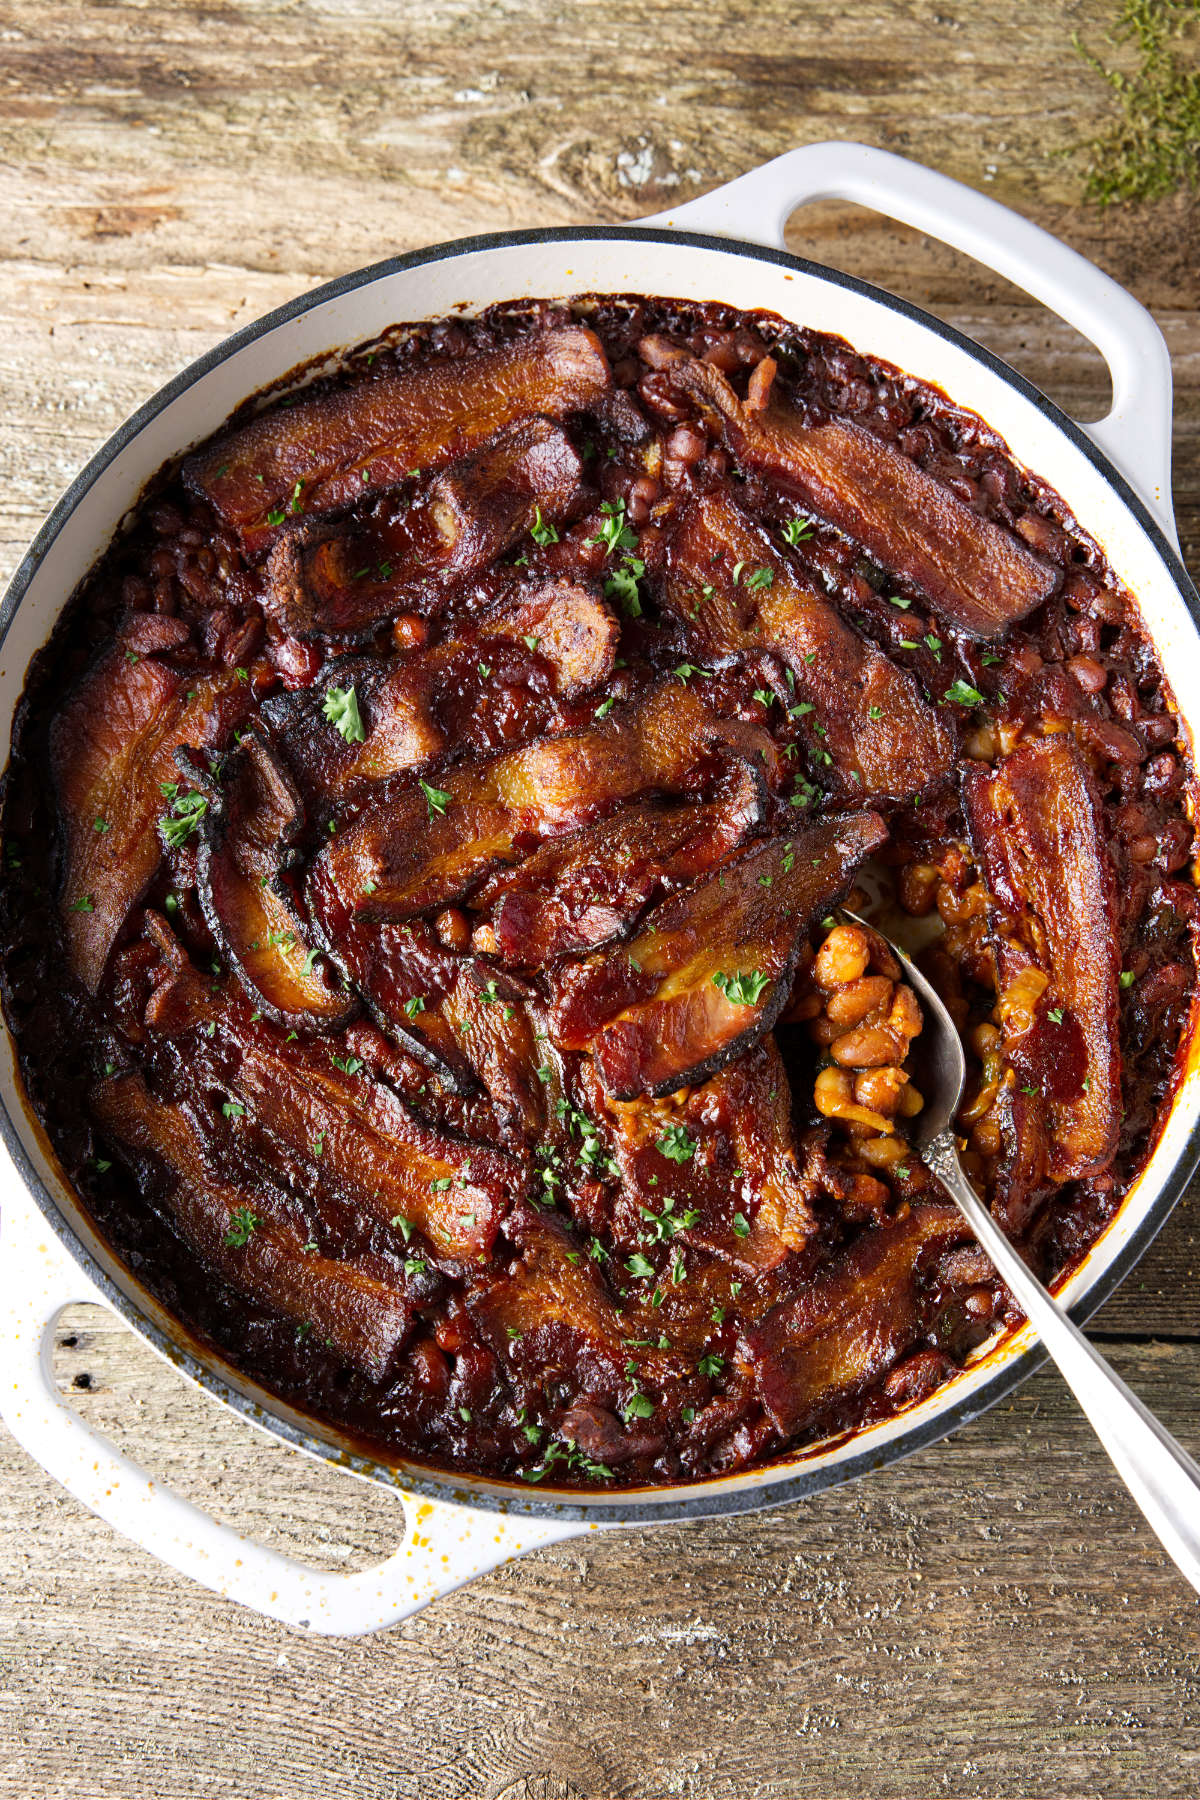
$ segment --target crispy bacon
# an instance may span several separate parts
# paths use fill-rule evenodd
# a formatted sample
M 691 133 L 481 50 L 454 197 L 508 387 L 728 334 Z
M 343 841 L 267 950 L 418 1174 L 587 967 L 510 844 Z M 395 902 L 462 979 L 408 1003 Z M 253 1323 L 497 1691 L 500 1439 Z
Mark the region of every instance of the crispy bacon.
M 926 1330 L 920 1276 L 922 1258 L 935 1246 L 943 1246 L 968 1234 L 955 1207 L 917 1204 L 901 1219 L 868 1230 L 847 1250 L 826 1264 L 798 1296 L 779 1305 L 743 1335 L 737 1360 L 753 1380 L 763 1408 L 781 1433 L 789 1437 L 818 1423 L 833 1404 L 868 1389 Z
M 258 1016 L 230 983 L 199 978 L 176 948 L 165 953 L 162 983 L 150 1000 L 197 1083 L 213 1094 L 226 1094 L 216 1126 L 236 1138 L 244 1153 L 296 1192 L 324 1194 L 389 1226 L 398 1218 L 421 1229 L 439 1253 L 460 1259 L 486 1255 L 509 1205 L 528 1185 L 524 1165 L 504 1151 L 426 1124 L 387 1082 L 325 1038 L 302 1039 Z
M 261 1027 L 255 1036 L 243 1035 L 236 1064 L 229 1066 L 226 1078 L 232 1097 L 246 1109 L 230 1122 L 258 1159 L 300 1189 L 313 1182 L 326 1183 L 387 1225 L 400 1216 L 421 1229 L 439 1252 L 451 1257 L 474 1258 L 489 1251 L 501 1219 L 526 1184 L 522 1167 L 501 1150 L 438 1133 L 421 1121 L 391 1089 L 362 1069 L 352 1074 L 335 1067 L 319 1046 L 279 1045 L 263 1037 Z
M 506 678 L 531 684 L 540 675 L 549 674 L 547 686 L 558 699 L 569 699 L 603 681 L 613 670 L 620 625 L 596 590 L 581 582 L 561 578 L 511 593 L 494 610 L 458 627 L 453 636 L 425 651 L 384 663 L 370 659 L 339 659 L 311 689 L 271 697 L 262 711 L 277 728 L 282 751 L 309 791 L 337 798 L 361 785 L 421 767 L 451 747 L 451 731 L 445 720 L 452 701 L 456 727 L 465 716 L 469 743 L 473 721 L 482 718 L 498 651 L 506 658 Z M 325 697 L 331 685 L 355 691 L 366 739 L 347 743 L 324 715 Z
M 713 802 L 674 804 L 653 800 L 623 808 L 610 818 L 544 845 L 521 863 L 490 878 L 471 902 L 477 910 L 490 911 L 495 955 L 510 967 L 535 971 L 566 955 L 583 953 L 622 938 L 650 902 L 710 871 L 761 824 L 764 816 L 762 778 L 753 764 L 734 763 L 725 796 Z
M 640 795 L 656 790 L 679 793 L 710 763 L 736 755 L 770 757 L 770 740 L 755 728 L 716 717 L 677 683 L 663 683 L 608 717 L 577 732 L 538 741 L 446 773 L 442 786 L 398 786 L 389 782 L 370 792 L 359 814 L 322 849 L 309 875 L 308 891 L 313 912 L 329 916 L 332 906 L 351 906 L 362 920 L 401 920 L 458 898 L 494 868 L 517 861 L 540 841 L 576 829 Z
M 219 517 L 254 542 L 270 535 L 270 516 L 296 504 L 308 514 L 347 503 L 402 481 L 414 469 L 441 467 L 478 447 L 498 431 L 534 413 L 560 418 L 596 407 L 611 389 L 611 371 L 597 336 L 584 326 L 569 325 L 443 362 L 401 368 L 385 363 L 367 378 L 268 409 L 200 451 L 184 465 L 184 481 L 212 504 Z
M 107 1136 L 130 1151 L 156 1156 L 173 1177 L 164 1202 L 180 1234 L 198 1255 L 237 1291 L 306 1327 L 374 1381 L 381 1381 L 409 1333 L 414 1313 L 399 1270 L 384 1257 L 364 1254 L 342 1260 L 314 1252 L 283 1197 L 258 1183 L 249 1192 L 212 1173 L 207 1136 L 180 1105 L 169 1105 L 152 1096 L 140 1075 L 125 1075 L 102 1083 L 90 1096 L 91 1110 Z
M 659 903 L 625 951 L 583 965 L 566 967 L 555 983 L 554 1033 L 564 1048 L 590 1049 L 606 1091 L 615 1098 L 664 1093 L 705 1079 L 771 1029 L 785 1002 L 799 946 L 813 919 L 846 890 L 861 859 L 886 839 L 886 825 L 876 813 L 828 818 L 789 839 L 773 838 L 748 849 L 706 880 Z
M 413 505 L 404 496 L 381 502 L 370 518 L 301 525 L 280 537 L 269 557 L 267 606 L 290 636 L 362 639 L 407 606 L 427 614 L 438 611 L 454 586 L 485 568 L 535 525 L 556 526 L 577 516 L 589 499 L 580 456 L 561 427 L 542 417 L 518 423 L 438 476 Z
M 821 785 L 856 798 L 906 800 L 948 777 L 955 745 L 948 722 L 925 702 L 915 681 L 871 643 L 857 635 L 797 568 L 777 553 L 766 534 L 744 514 L 730 496 L 722 492 L 702 496 L 689 508 L 671 542 L 662 594 L 665 604 L 680 616 L 710 654 L 721 655 L 770 649 L 780 655 L 796 681 L 797 733 L 806 743 Z
M 791 1124 L 791 1092 L 783 1060 L 770 1036 L 691 1091 L 683 1108 L 642 1100 L 611 1106 L 617 1161 L 626 1191 L 642 1213 L 664 1217 L 673 1237 L 721 1259 L 742 1274 L 759 1275 L 780 1265 L 790 1253 L 803 1250 L 817 1227 L 811 1207 L 818 1187 L 799 1169 Z
M 637 1315 L 617 1309 L 595 1262 L 584 1256 L 559 1221 L 523 1203 L 514 1208 L 503 1229 L 521 1253 L 500 1278 L 484 1286 L 469 1302 L 470 1311 L 497 1355 L 521 1370 L 570 1376 L 577 1387 L 589 1379 L 615 1385 L 630 1355 L 624 1339 L 636 1334 Z M 639 1371 L 650 1381 L 680 1374 L 680 1358 L 669 1350 L 651 1349 L 643 1353 Z
M 59 907 L 68 964 L 91 993 L 99 989 L 114 942 L 160 866 L 162 852 L 155 822 L 169 808 L 162 787 L 180 780 L 174 752 L 182 745 L 204 747 L 222 743 L 249 706 L 248 689 L 232 669 L 201 677 L 184 675 L 153 658 L 140 658 L 117 645 L 104 654 L 85 676 L 57 716 L 51 730 L 50 757 L 64 839 Z
M 1021 620 L 1055 592 L 1060 573 L 1034 555 L 1016 536 L 972 510 L 957 495 L 900 450 L 849 419 L 807 425 L 776 382 L 759 384 L 769 390 L 764 405 L 742 404 L 727 378 L 713 365 L 688 358 L 668 371 L 672 388 L 691 399 L 718 427 L 727 446 L 742 464 L 795 494 L 804 505 L 862 544 L 881 565 L 912 580 L 942 616 L 976 638 L 989 639 Z
M 354 997 L 329 983 L 326 960 L 309 950 L 284 872 L 304 822 L 304 809 L 294 785 L 261 728 L 251 726 L 224 765 L 220 783 L 212 784 L 209 809 L 201 825 L 197 869 L 198 894 L 210 929 L 241 982 L 258 1007 L 277 1022 L 322 1031 L 341 1029 L 357 1010 Z
M 1118 1013 L 1121 951 L 1114 871 L 1105 836 L 1100 795 L 1084 757 L 1071 736 L 1061 733 L 1019 746 L 992 769 L 970 764 L 963 778 L 964 805 L 974 851 L 991 894 L 990 925 L 1003 1009 L 1006 990 L 1030 968 L 1049 978 L 1026 1030 L 1030 1010 L 1016 1010 L 1006 1028 L 1004 1048 L 1022 1087 L 1031 1087 L 1047 1130 L 1047 1173 L 1054 1183 L 1101 1172 L 1115 1153 L 1121 1117 L 1121 1060 Z

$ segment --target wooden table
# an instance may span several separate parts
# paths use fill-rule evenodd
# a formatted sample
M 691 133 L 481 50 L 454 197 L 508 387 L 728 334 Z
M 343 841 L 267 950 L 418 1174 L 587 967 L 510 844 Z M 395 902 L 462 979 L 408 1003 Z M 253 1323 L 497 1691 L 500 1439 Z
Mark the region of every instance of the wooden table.
M 497 1573 L 377 1640 L 312 1642 L 241 1613 L 166 1572 L 83 1512 L 6 1440 L 0 1447 L 0 1792 L 31 1800 L 485 1797 L 639 1796 L 1194 1795 L 1200 1787 L 1200 1640 L 1196 1599 L 1161 1556 L 1056 1379 L 1045 1373 L 972 1427 L 897 1468 L 784 1513 L 552 1549 Z M 58 490 L 125 413 L 202 348 L 301 289 L 394 250 L 498 226 L 632 218 L 714 185 L 801 141 L 857 137 L 915 156 L 1013 203 L 1093 256 L 1153 307 L 1173 347 L 1179 392 L 1176 491 L 1185 549 L 1200 564 L 1200 330 L 1195 272 L 1200 210 L 1183 196 L 1103 213 L 1084 206 L 1077 144 L 1109 101 L 1070 43 L 1074 29 L 1099 46 L 1116 0 L 1034 7 L 1019 0 L 860 0 L 837 6 L 786 0 L 228 0 L 224 2 L 0 4 L 0 382 L 0 560 L 9 568 Z M 387 1498 L 261 1443 L 163 1370 L 106 1316 L 83 1308 L 62 1322 L 59 1371 L 74 1400 L 161 1476 L 264 1540 L 340 1568 L 386 1553 L 399 1522 Z M 1106 378 L 1095 354 L 1068 329 L 958 256 L 847 208 L 821 206 L 793 221 L 792 245 L 919 300 L 999 350 L 1083 418 L 1103 411 Z M 1192 1197 L 1094 1327 L 1116 1365 L 1192 1449 L 1200 1448 L 1200 1322 Z

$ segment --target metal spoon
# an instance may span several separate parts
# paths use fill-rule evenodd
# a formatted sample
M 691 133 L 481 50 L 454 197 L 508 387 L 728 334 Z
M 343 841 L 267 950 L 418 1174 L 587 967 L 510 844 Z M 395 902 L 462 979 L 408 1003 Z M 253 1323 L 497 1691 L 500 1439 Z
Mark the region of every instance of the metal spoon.
M 898 943 L 845 908 L 845 916 L 879 934 L 901 960 L 906 978 L 922 1002 L 925 1026 L 914 1045 L 925 1107 L 909 1124 L 908 1143 L 952 1197 L 1075 1396 L 1116 1469 L 1169 1556 L 1192 1586 L 1200 1592 L 1200 1468 L 1107 1364 L 1031 1271 L 977 1196 L 961 1164 L 953 1124 L 965 1086 L 966 1062 L 959 1033 L 939 996 Z

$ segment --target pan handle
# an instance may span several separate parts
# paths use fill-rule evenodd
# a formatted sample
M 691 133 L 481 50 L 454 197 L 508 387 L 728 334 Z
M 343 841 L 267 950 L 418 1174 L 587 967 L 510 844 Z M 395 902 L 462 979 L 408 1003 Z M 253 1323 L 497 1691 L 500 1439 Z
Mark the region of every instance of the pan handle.
M 1173 546 L 1178 547 L 1171 493 L 1172 374 L 1167 342 L 1150 314 L 1133 296 L 1084 257 L 1014 211 L 952 178 L 890 153 L 852 142 L 827 142 L 798 147 L 696 200 L 638 223 L 698 230 L 783 248 L 785 224 L 797 206 L 820 199 L 848 200 L 911 226 L 963 252 L 1007 278 L 1073 326 L 1101 352 L 1112 376 L 1113 404 L 1106 418 L 1082 428 L 1145 502 Z
M 6 1189 L 0 1238 L 0 1416 L 30 1455 L 80 1502 L 161 1561 L 218 1594 L 297 1629 L 328 1636 L 362 1636 L 409 1617 L 435 1599 L 532 1548 L 562 1540 L 589 1528 L 578 1521 L 549 1520 L 481 1511 L 400 1493 L 407 1528 L 397 1552 L 374 1568 L 349 1575 L 321 1572 L 244 1537 L 152 1478 L 81 1417 L 57 1388 L 52 1367 L 53 1327 L 65 1304 L 85 1300 L 108 1305 L 106 1297 L 60 1247 L 54 1233 L 13 1182 Z

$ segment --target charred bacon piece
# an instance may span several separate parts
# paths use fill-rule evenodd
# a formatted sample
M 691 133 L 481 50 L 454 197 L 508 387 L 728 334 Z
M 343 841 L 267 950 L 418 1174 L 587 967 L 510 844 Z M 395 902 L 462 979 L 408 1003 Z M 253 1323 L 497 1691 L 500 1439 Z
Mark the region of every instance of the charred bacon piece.
M 306 1249 L 306 1235 L 298 1228 L 285 1200 L 257 1183 L 250 1192 L 212 1173 L 206 1137 L 183 1108 L 154 1099 L 139 1074 L 104 1081 L 90 1096 L 91 1109 L 106 1135 L 129 1150 L 157 1157 L 173 1177 L 164 1204 L 184 1240 L 230 1286 L 277 1313 L 311 1329 L 345 1361 L 361 1369 L 372 1381 L 381 1381 L 409 1333 L 413 1312 L 400 1272 L 382 1256 L 360 1255 L 343 1261 Z
M 661 597 L 713 655 L 725 655 L 771 649 L 793 673 L 800 717 L 797 728 L 818 768 L 821 783 L 848 795 L 878 799 L 905 800 L 946 778 L 953 764 L 954 742 L 948 722 L 926 703 L 913 677 L 849 627 L 825 597 L 773 548 L 767 535 L 723 492 L 701 496 L 687 512 L 671 543 Z
M 604 681 L 613 669 L 620 625 L 597 591 L 581 582 L 561 578 L 510 595 L 495 610 L 459 627 L 452 637 L 427 650 L 389 662 L 341 659 L 329 667 L 329 678 L 298 694 L 273 696 L 262 709 L 278 729 L 281 748 L 309 792 L 338 798 L 363 784 L 421 767 L 451 747 L 451 732 L 445 721 L 452 707 L 456 727 L 464 716 L 468 727 L 454 731 L 455 742 L 470 741 L 472 723 L 484 716 L 488 685 L 499 652 L 505 659 L 506 678 L 534 685 L 540 680 L 555 698 L 568 699 Z M 324 715 L 324 701 L 330 685 L 354 688 L 365 733 L 363 742 L 346 741 Z
M 702 1081 L 761 1038 L 775 1022 L 785 1002 L 800 943 L 815 917 L 845 892 L 860 861 L 887 838 L 887 827 L 876 813 L 828 818 L 788 839 L 774 838 L 750 847 L 704 881 L 659 903 L 625 950 L 580 966 L 567 966 L 556 980 L 552 1028 L 560 1046 L 591 1051 L 606 1092 L 617 1100 L 667 1092 Z
M 290 508 L 309 513 L 353 502 L 405 479 L 413 469 L 440 467 L 478 448 L 498 431 L 535 413 L 557 419 L 598 406 L 611 389 L 611 371 L 598 338 L 586 327 L 570 324 L 466 356 L 417 367 L 382 366 L 371 376 L 286 405 L 275 405 L 200 451 L 184 465 L 184 482 L 211 503 L 220 518 L 251 542 L 262 542 Z
M 802 1251 L 817 1228 L 811 1206 L 817 1188 L 799 1169 L 790 1118 L 791 1092 L 783 1062 L 773 1039 L 768 1037 L 705 1082 L 693 1088 L 682 1108 L 642 1100 L 610 1106 L 618 1164 L 627 1193 L 644 1218 L 661 1220 L 670 1237 L 721 1259 L 741 1274 L 758 1275 L 781 1264 L 791 1252 Z
M 521 1252 L 502 1276 L 484 1286 L 467 1303 L 483 1334 L 501 1360 L 540 1379 L 543 1374 L 570 1377 L 574 1391 L 592 1382 L 611 1387 L 618 1384 L 629 1355 L 625 1340 L 636 1333 L 636 1317 L 617 1308 L 595 1263 L 584 1255 L 560 1222 L 522 1201 L 505 1221 L 504 1234 Z M 652 1381 L 680 1374 L 680 1359 L 668 1350 L 645 1350 L 639 1371 Z
M 675 804 L 654 800 L 626 807 L 607 819 L 545 844 L 515 868 L 493 875 L 472 900 L 473 909 L 489 913 L 496 958 L 511 967 L 533 972 L 566 955 L 590 951 L 623 937 L 650 902 L 710 871 L 764 822 L 763 789 L 757 771 L 747 762 L 732 765 L 725 796 L 712 802 Z
M 780 1432 L 789 1437 L 818 1423 L 832 1405 L 870 1388 L 928 1328 L 920 1277 L 921 1261 L 932 1249 L 968 1235 L 957 1209 L 941 1205 L 914 1205 L 904 1218 L 867 1230 L 850 1248 L 834 1258 L 798 1296 L 776 1307 L 743 1335 L 737 1359 L 754 1381 L 761 1404 Z
M 397 1218 L 421 1229 L 439 1254 L 470 1259 L 488 1253 L 502 1217 L 527 1184 L 524 1166 L 502 1150 L 430 1126 L 357 1057 L 339 1055 L 328 1038 L 302 1039 L 253 1014 L 237 986 L 203 978 L 167 945 L 162 981 L 149 1001 L 162 1031 L 172 1037 L 176 1057 L 200 1089 L 227 1096 L 211 1129 L 231 1134 L 251 1160 L 269 1169 L 297 1194 L 318 1193 L 391 1226 Z
M 676 683 L 663 683 L 602 720 L 576 732 L 538 741 L 446 773 L 443 787 L 384 784 L 370 792 L 358 815 L 323 848 L 309 873 L 309 908 L 320 918 L 349 905 L 362 920 L 398 921 L 457 899 L 492 869 L 518 860 L 543 840 L 575 829 L 652 790 L 678 793 L 701 776 L 706 761 L 718 767 L 730 757 L 774 756 L 766 734 L 739 722 L 719 719 Z
M 335 524 L 302 526 L 280 537 L 269 557 L 267 606 L 288 633 L 297 638 L 328 637 L 363 639 L 402 609 L 415 606 L 425 615 L 437 611 L 454 585 L 483 570 L 536 524 L 557 525 L 578 516 L 589 499 L 581 458 L 561 427 L 542 417 L 516 424 L 433 480 L 425 494 L 410 507 L 407 497 L 383 501 L 368 520 L 353 518 Z
M 184 675 L 153 658 L 127 654 L 119 644 L 107 651 L 84 677 L 55 719 L 50 733 L 50 758 L 63 836 L 63 857 L 59 907 L 68 964 L 92 994 L 99 990 L 112 948 L 128 917 L 149 886 L 163 858 L 156 823 L 168 808 L 163 787 L 180 782 L 174 751 L 184 745 L 203 747 L 221 744 L 249 707 L 248 689 L 232 669 L 201 677 Z
M 201 823 L 196 882 L 204 914 L 214 937 L 247 992 L 262 1011 L 277 1022 L 319 1032 L 343 1028 L 358 1008 L 354 997 L 331 987 L 321 966 L 302 940 L 303 928 L 283 874 L 304 823 L 304 809 L 297 790 L 264 733 L 252 725 L 223 765 L 221 782 L 213 786 L 208 811 Z
M 474 1258 L 489 1251 L 501 1219 L 526 1184 L 522 1167 L 502 1151 L 437 1132 L 418 1118 L 393 1090 L 362 1069 L 351 1074 L 335 1066 L 319 1046 L 280 1045 L 264 1037 L 261 1026 L 255 1035 L 243 1034 L 237 1060 L 229 1065 L 226 1080 L 234 1101 L 246 1110 L 230 1119 L 232 1127 L 258 1159 L 303 1191 L 305 1184 L 322 1183 L 388 1225 L 399 1216 L 420 1229 L 438 1252 L 451 1257 Z
M 462 960 L 444 949 L 424 923 L 394 926 L 365 923 L 354 918 L 348 908 L 326 908 L 313 922 L 347 980 L 353 984 L 374 1020 L 393 1041 L 430 1069 L 444 1088 L 463 1097 L 477 1089 L 478 1077 L 458 1041 L 444 1002 L 457 985 L 463 966 Z
M 1093 776 L 1073 737 L 1058 733 L 1017 747 L 992 770 L 985 765 L 970 765 L 963 777 L 964 806 L 975 855 L 990 892 L 990 934 L 995 954 L 1002 1014 L 1020 981 L 1031 992 L 1028 971 L 1049 979 L 1031 1005 L 1012 1010 L 1003 1046 L 1023 1088 L 1032 1088 L 1047 1128 L 1047 1175 L 1055 1183 L 1102 1172 L 1116 1151 L 1121 1115 L 1121 1056 L 1119 1038 L 1120 935 L 1114 871 L 1104 833 L 1101 801 Z
M 716 423 L 727 446 L 740 463 L 796 495 L 804 505 L 861 544 L 883 566 L 912 580 L 940 615 L 974 637 L 988 640 L 1021 620 L 1055 592 L 1061 573 L 1034 555 L 1016 536 L 981 516 L 908 456 L 855 422 L 843 419 L 810 425 L 781 392 L 769 357 L 752 378 L 751 391 L 760 404 L 740 401 L 726 377 L 711 364 L 689 359 L 670 368 L 671 385 Z

